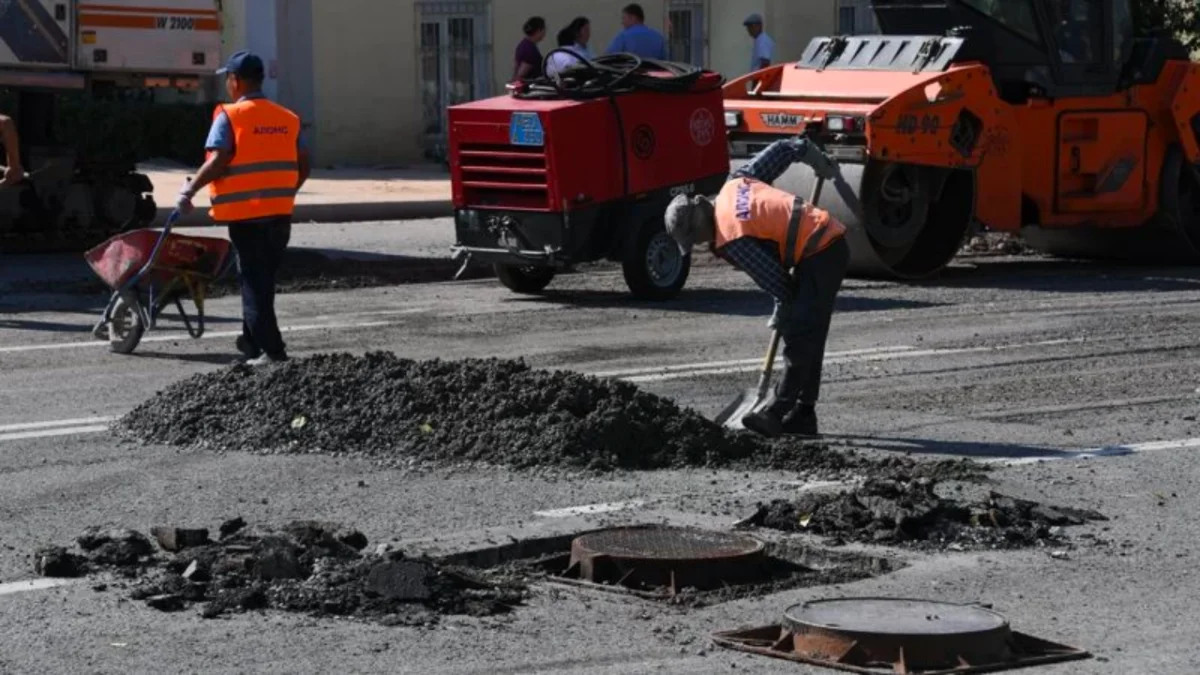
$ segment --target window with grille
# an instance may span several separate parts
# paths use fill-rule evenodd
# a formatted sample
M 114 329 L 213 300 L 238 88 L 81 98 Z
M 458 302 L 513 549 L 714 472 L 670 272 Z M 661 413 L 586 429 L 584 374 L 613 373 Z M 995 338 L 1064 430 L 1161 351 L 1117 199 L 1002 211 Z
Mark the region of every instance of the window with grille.
M 841 6 L 839 10 L 838 33 L 845 35 L 851 35 L 856 34 L 856 8 L 852 6 Z
M 844 35 L 870 34 L 878 32 L 874 12 L 871 8 L 869 0 L 840 0 L 838 11 L 838 33 Z
M 707 32 L 705 25 L 704 3 L 696 0 L 671 0 L 667 7 L 667 30 L 669 58 L 673 61 L 704 67 L 706 63 Z
M 446 107 L 492 95 L 492 46 L 490 42 L 490 0 L 425 0 L 416 4 L 417 17 L 418 82 L 423 112 L 421 143 L 431 159 L 444 159 L 446 151 Z

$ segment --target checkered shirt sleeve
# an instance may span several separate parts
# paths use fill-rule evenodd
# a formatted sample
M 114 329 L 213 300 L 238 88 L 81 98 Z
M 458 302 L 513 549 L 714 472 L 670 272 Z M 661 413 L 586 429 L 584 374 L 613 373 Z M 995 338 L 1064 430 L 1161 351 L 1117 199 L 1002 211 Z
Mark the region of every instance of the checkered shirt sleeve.
M 804 159 L 808 151 L 808 143 L 802 138 L 788 138 L 776 141 L 760 152 L 746 164 L 733 172 L 732 177 L 738 178 L 744 177 L 754 179 L 772 185 L 791 165 Z
M 787 271 L 780 260 L 776 244 L 760 239 L 749 237 L 741 237 L 727 243 L 719 249 L 718 253 L 747 274 L 758 286 L 769 294 L 780 304 L 786 304 L 791 301 L 792 291 Z

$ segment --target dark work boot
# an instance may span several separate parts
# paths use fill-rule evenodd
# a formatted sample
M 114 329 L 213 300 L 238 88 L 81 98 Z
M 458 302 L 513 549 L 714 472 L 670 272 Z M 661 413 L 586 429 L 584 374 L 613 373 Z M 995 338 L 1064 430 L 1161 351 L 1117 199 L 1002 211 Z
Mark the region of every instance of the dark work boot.
M 784 430 L 782 421 L 777 413 L 769 406 L 746 415 L 743 419 L 742 423 L 745 428 L 767 438 L 775 438 L 781 435 Z
M 783 434 L 794 436 L 811 437 L 815 438 L 820 436 L 818 429 L 818 422 L 814 406 L 808 405 L 801 405 L 783 418 L 781 427 Z
M 236 337 L 236 348 L 242 355 L 248 359 L 254 359 L 260 356 L 262 353 L 261 349 L 249 342 L 244 335 Z

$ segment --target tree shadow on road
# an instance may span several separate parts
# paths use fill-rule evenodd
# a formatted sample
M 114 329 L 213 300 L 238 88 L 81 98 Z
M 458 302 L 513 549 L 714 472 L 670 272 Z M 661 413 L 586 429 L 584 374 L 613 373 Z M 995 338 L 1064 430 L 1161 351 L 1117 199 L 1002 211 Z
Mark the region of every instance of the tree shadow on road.
M 632 308 L 689 313 L 750 317 L 768 316 L 772 310 L 771 300 L 761 290 L 709 289 L 686 290 L 672 301 L 656 302 L 635 300 L 627 292 L 580 290 L 559 290 L 549 289 L 539 296 L 516 296 L 508 302 L 547 303 L 592 308 Z M 943 303 L 883 298 L 870 298 L 841 295 L 837 300 L 835 312 L 858 312 L 925 308 L 943 305 Z
M 905 282 L 916 287 L 969 288 L 1078 293 L 1153 291 L 1163 292 L 1200 291 L 1200 268 L 1129 263 L 1125 264 L 1051 259 L 977 259 L 945 268 L 936 278 Z
M 41 332 L 62 333 L 78 333 L 90 336 L 94 322 L 89 324 L 79 323 L 69 323 L 45 321 L 8 319 L 0 318 L 0 330 L 6 329 L 15 330 L 25 330 Z
M 1043 459 L 1050 460 L 1075 458 L 1089 451 L 1081 450 L 1067 450 L 1052 447 L 994 442 L 951 441 L 910 438 L 886 438 L 852 435 L 825 434 L 824 439 L 844 441 L 853 446 L 865 447 L 886 452 L 899 452 L 915 454 L 943 455 L 977 459 Z M 1121 454 L 1107 451 L 1102 454 Z

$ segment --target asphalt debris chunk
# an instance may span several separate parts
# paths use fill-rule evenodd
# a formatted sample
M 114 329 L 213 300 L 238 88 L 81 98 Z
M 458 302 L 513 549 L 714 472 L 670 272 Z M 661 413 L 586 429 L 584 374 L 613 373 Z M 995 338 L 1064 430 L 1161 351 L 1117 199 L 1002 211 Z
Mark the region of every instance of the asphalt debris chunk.
M 41 548 L 34 552 L 34 564 L 35 570 L 40 576 L 58 578 L 75 578 L 85 575 L 87 571 L 87 561 L 83 556 L 69 552 L 66 548 L 55 546 Z
M 1062 528 L 1108 519 L 1103 515 L 1091 510 L 1052 506 L 990 492 L 986 498 L 978 501 L 966 501 L 940 497 L 936 491 L 937 481 L 925 477 L 907 480 L 868 479 L 859 487 L 838 492 L 806 493 L 794 500 L 778 500 L 762 505 L 745 523 L 790 532 L 810 532 L 840 543 L 852 542 L 900 545 L 933 550 L 967 550 L 1012 549 L 1063 543 Z
M 511 575 L 489 575 L 485 572 L 467 572 L 424 557 L 410 557 L 399 551 L 388 550 L 381 554 L 362 554 L 369 542 L 361 532 L 337 524 L 311 520 L 292 522 L 277 528 L 242 528 L 217 542 L 210 541 L 174 551 L 164 548 L 135 558 L 104 555 L 103 530 L 91 530 L 79 539 L 80 553 L 61 547 L 49 547 L 35 551 L 35 566 L 40 575 L 65 577 L 108 573 L 128 580 L 129 597 L 162 612 L 178 612 L 198 605 L 201 617 L 215 618 L 226 614 L 268 609 L 369 620 L 389 625 L 435 625 L 444 614 L 487 616 L 505 613 L 524 602 L 528 589 Z M 113 531 L 134 533 L 149 546 L 149 538 L 132 531 Z
M 647 470 L 681 468 L 779 469 L 831 475 L 875 465 L 852 451 L 834 449 L 823 443 L 792 440 L 767 441 L 747 432 L 730 432 L 695 412 L 622 381 L 534 369 L 519 360 L 413 361 L 385 351 L 357 356 L 339 353 L 297 359 L 264 370 L 237 366 L 180 381 L 131 411 L 115 425 L 119 434 L 148 443 L 280 454 L 325 453 L 369 458 L 383 466 L 402 467 L 489 465 L 520 469 L 555 468 L 590 471 Z M 946 462 L 945 467 L 966 467 L 964 462 Z
M 1001 232 L 983 232 L 972 237 L 960 248 L 960 253 L 979 256 L 999 256 L 1024 255 L 1037 252 L 1028 246 L 1020 236 Z

